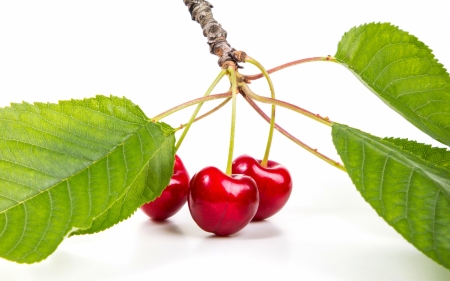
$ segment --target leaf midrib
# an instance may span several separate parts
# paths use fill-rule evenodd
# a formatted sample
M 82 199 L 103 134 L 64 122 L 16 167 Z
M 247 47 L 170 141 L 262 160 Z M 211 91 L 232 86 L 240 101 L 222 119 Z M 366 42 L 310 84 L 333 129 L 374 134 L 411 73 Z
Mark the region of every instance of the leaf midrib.
M 385 45 L 373 55 L 363 70 L 358 73 L 347 63 L 350 59 L 348 55 L 352 50 L 351 46 L 354 46 L 364 32 L 366 33 L 367 25 L 357 34 L 349 45 L 347 53 L 341 59 L 337 59 L 348 69 L 360 80 L 373 92 L 377 95 L 380 96 L 380 95 L 376 90 L 371 84 L 375 84 L 375 81 L 370 81 L 363 76 L 363 73 L 367 68 L 379 51 L 387 46 L 398 44 L 412 44 L 416 46 L 420 51 L 424 47 L 417 44 L 417 37 L 414 41 L 391 43 Z M 404 95 L 395 97 L 386 92 L 386 88 L 390 86 L 394 82 L 395 82 L 401 79 L 396 79 L 389 82 L 384 89 L 377 87 L 384 95 L 390 97 L 390 99 L 381 98 L 386 101 L 390 104 L 395 101 L 396 103 L 400 103 L 398 98 Z M 441 127 L 436 122 L 428 118 L 430 116 L 424 116 L 418 113 L 417 110 L 405 105 L 404 108 L 408 110 L 418 117 L 436 126 Z M 357 57 L 361 54 L 368 41 L 386 31 L 385 29 L 381 31 L 376 33 L 371 37 L 366 39 L 359 49 Z M 420 57 L 416 56 L 410 56 L 406 58 L 420 58 L 425 60 L 430 63 L 430 68 L 437 63 L 434 57 L 430 58 L 429 56 Z M 442 73 L 436 75 L 432 75 L 428 74 L 416 75 L 400 78 L 404 80 L 408 78 L 424 76 L 435 77 L 443 77 Z M 445 89 L 445 87 L 436 88 L 430 89 L 428 91 L 438 90 Z M 402 32 L 398 28 L 397 30 L 389 33 L 391 34 Z M 389 65 L 403 59 L 399 59 L 387 64 Z M 414 93 L 421 93 L 424 91 L 417 91 Z M 442 127 L 446 131 L 448 131 L 446 127 Z M 401 113 L 401 115 L 406 116 L 406 114 Z M 407 35 L 412 36 L 408 32 Z M 357 59 L 352 59 L 353 62 Z
M 152 121 L 150 119 L 135 115 L 135 114 L 127 109 L 127 108 L 120 105 L 114 105 L 114 107 L 122 108 L 132 115 L 144 122 L 140 124 L 126 120 L 118 118 L 116 116 L 107 114 L 102 111 L 97 111 L 92 109 L 88 107 L 84 107 L 77 105 L 72 105 L 72 113 L 76 108 L 80 109 L 90 111 L 96 114 L 99 114 L 112 119 L 122 122 L 138 126 Z M 85 123 L 75 118 L 74 118 L 72 114 L 65 114 L 50 107 L 40 107 L 36 105 L 31 105 L 39 109 L 39 111 L 47 110 L 71 119 L 76 122 L 82 125 L 90 127 L 95 130 L 101 130 L 107 133 L 113 133 L 119 135 L 126 133 L 124 132 L 120 132 L 110 131 L 104 128 L 95 127 L 89 123 Z M 85 139 L 89 141 L 94 142 L 103 146 L 104 144 L 92 139 L 86 138 L 86 137 L 67 130 L 59 126 L 44 116 L 40 114 L 33 111 L 27 111 L 19 110 L 13 107 L 10 107 L 19 117 L 21 113 L 26 113 L 33 114 L 38 116 L 53 126 L 54 126 L 69 134 Z M 17 123 L 21 125 L 35 129 L 35 130 L 43 133 L 48 134 L 61 139 L 61 137 L 48 132 L 43 131 L 37 128 L 21 122 L 20 120 L 14 120 L 10 119 L 0 118 L 0 120 L 10 122 Z M 81 146 L 92 150 L 92 148 L 85 146 Z M 74 142 L 68 141 L 66 141 L 72 143 Z
M 431 179 L 438 184 L 439 190 L 444 191 L 444 194 L 448 197 L 450 197 L 449 191 L 444 188 L 441 182 L 442 176 L 435 177 L 432 173 L 428 172 L 423 166 L 438 170 L 438 173 L 446 172 L 449 173 L 444 169 L 439 167 L 435 164 L 424 160 L 419 157 L 408 151 L 402 150 L 403 154 L 399 153 L 392 148 L 393 144 L 382 140 L 384 146 L 388 151 L 386 157 L 391 157 L 391 159 L 394 154 L 398 160 L 406 161 L 400 163 L 405 163 L 405 162 L 411 166 L 411 168 L 415 168 L 410 164 L 418 163 L 421 165 L 416 168 L 417 172 Z M 373 145 L 373 140 L 365 135 L 358 134 L 359 138 L 366 144 L 370 145 L 374 149 L 380 152 L 385 152 L 379 149 L 377 145 Z M 412 156 L 416 158 L 414 162 L 404 155 Z M 349 166 L 348 169 L 352 169 Z M 345 128 L 342 129 L 346 130 Z M 450 186 L 450 180 L 449 183 Z
M 122 198 L 126 197 L 129 191 L 135 182 L 138 178 L 138 176 L 136 176 L 132 182 L 127 186 L 125 191 L 121 196 L 116 199 L 116 201 L 121 199 Z M 159 151 L 164 148 L 168 141 L 169 141 L 168 138 L 164 138 L 166 139 L 161 143 L 161 146 L 157 149 L 155 151 L 149 158 L 149 160 L 153 158 L 156 153 L 157 155 Z M 142 166 L 142 168 L 137 175 L 140 175 L 144 170 L 148 168 L 148 162 Z M 105 213 L 109 212 L 110 208 L 107 208 L 97 216 L 95 217 L 99 217 L 101 216 Z M 93 221 L 93 219 L 90 226 L 85 229 L 87 229 L 91 228 Z M 149 130 L 149 135 L 153 137 Z M 106 220 L 106 216 L 103 221 Z M 152 123 L 152 121 L 148 122 L 151 123 Z M 122 204 L 121 209 L 123 206 Z M 147 130 L 148 132 L 148 127 Z
M 0 211 L 0 214 L 6 213 L 7 211 L 25 203 L 42 194 L 45 192 L 49 191 L 54 188 L 60 184 L 64 182 L 68 182 L 68 180 L 88 169 L 91 166 L 102 160 L 106 157 L 107 157 L 117 149 L 125 144 L 125 143 L 129 138 L 137 133 L 137 132 L 148 124 L 153 122 L 149 120 L 145 123 L 144 123 L 134 132 L 130 134 L 126 137 L 124 139 L 119 145 L 113 147 L 110 151 L 100 158 L 91 162 L 89 165 L 78 171 L 74 173 L 69 177 L 62 179 L 57 183 L 47 188 L 42 190 L 34 195 L 25 199 L 25 200 L 21 201 L 14 205 L 2 211 Z M 162 145 L 157 149 L 156 148 L 155 152 L 159 151 L 161 149 Z M 141 170 L 139 173 L 142 173 L 142 168 Z M 167 142 L 165 140 L 163 143 Z M 152 156 L 154 155 L 153 153 Z M 146 166 L 145 164 L 144 167 Z M 24 184 L 19 184 L 22 185 Z
M 108 132 L 106 133 L 111 133 L 118 134 L 118 132 L 112 131 L 110 131 L 104 128 L 99 128 L 94 126 L 89 123 L 85 123 L 77 119 L 71 114 L 72 115 L 65 114 L 62 112 L 60 112 L 48 107 L 44 108 L 40 108 L 41 112 L 44 109 L 45 109 L 66 117 L 69 117 L 76 122 L 93 128 L 98 130 L 98 129 Z M 96 111 L 90 108 L 86 107 L 77 106 L 73 106 L 73 109 L 79 108 L 85 110 L 90 111 L 96 114 L 100 114 L 105 116 L 125 123 L 137 125 L 137 123 L 118 118 L 116 116 L 107 114 L 102 111 Z M 144 122 L 149 120 L 137 116 L 132 113 L 132 112 L 128 111 L 128 113 L 129 113 L 137 118 L 142 120 Z M 49 120 L 43 116 L 39 114 L 37 114 L 41 117 L 46 120 Z M 126 108 L 119 106 L 117 107 L 123 108 L 127 110 Z M 31 112 L 30 113 L 36 114 L 38 113 Z
M 385 91 L 377 87 L 384 95 L 390 97 L 389 100 L 383 97 L 376 91 L 377 90 L 368 83 L 371 81 L 367 81 L 364 77 L 360 75 L 346 63 L 341 63 L 352 73 L 361 81 L 363 82 L 363 84 L 378 96 L 381 96 L 382 100 L 390 105 L 394 102 L 397 103 L 402 103 L 398 99 L 392 96 Z M 414 109 L 403 105 L 405 104 L 399 104 L 407 110 L 408 110 L 420 119 L 422 124 L 422 120 L 424 120 L 450 133 L 450 131 L 446 128 L 450 126 L 443 127 L 434 121 L 420 114 Z M 427 90 L 429 91 L 438 90 L 443 88 L 435 88 Z M 402 116 L 406 117 L 407 115 L 400 111 L 398 111 Z M 421 93 L 425 91 L 417 91 L 412 94 Z M 408 78 L 415 77 L 419 77 L 417 76 L 411 76 Z M 439 100 L 432 100 L 435 102 Z M 425 106 L 424 104 L 420 107 Z M 417 119 L 413 117 L 412 119 Z M 435 75 L 438 76 L 440 75 Z

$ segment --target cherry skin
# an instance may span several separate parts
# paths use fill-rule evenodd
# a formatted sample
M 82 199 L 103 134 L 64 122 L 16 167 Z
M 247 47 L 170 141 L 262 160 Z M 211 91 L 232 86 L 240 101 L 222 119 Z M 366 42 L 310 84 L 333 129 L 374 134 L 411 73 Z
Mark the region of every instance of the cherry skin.
M 228 176 L 217 168 L 213 167 L 206 167 L 192 177 L 188 193 L 188 204 L 190 212 L 194 220 L 200 228 L 207 232 L 213 233 L 219 236 L 229 236 L 243 229 L 251 220 L 255 214 L 258 207 L 259 199 L 258 191 L 255 181 L 250 177 L 243 175 L 236 175 Z
M 289 172 L 285 167 L 274 161 L 268 161 L 267 167 L 261 167 L 261 160 L 257 160 L 247 155 L 242 155 L 234 160 L 232 167 L 232 172 L 247 175 L 254 179 L 257 184 L 260 198 L 259 206 L 254 218 L 253 219 L 254 221 L 263 220 L 275 214 L 285 205 L 289 198 L 292 190 L 292 180 Z
M 187 194 L 189 186 L 189 175 L 187 171 L 180 158 L 175 154 L 174 172 L 167 187 L 164 190 L 160 196 L 150 203 L 144 204 L 141 208 L 150 218 L 157 221 L 161 221 L 166 219 L 172 216 L 180 210 L 187 200 Z

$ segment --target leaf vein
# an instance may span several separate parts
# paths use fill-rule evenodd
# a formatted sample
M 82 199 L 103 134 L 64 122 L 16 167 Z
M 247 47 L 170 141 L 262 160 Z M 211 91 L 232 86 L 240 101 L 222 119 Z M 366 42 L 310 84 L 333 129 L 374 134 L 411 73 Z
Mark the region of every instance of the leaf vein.
M 7 226 L 9 222 L 8 218 L 7 213 L 4 213 L 5 221 L 5 222 L 2 232 L 0 234 L 0 238 L 2 237 L 5 232 L 7 228 Z
M 93 201 L 92 203 L 91 186 L 91 177 L 90 166 L 87 167 L 88 187 L 87 185 L 88 193 L 88 201 L 89 205 L 88 214 L 86 217 L 85 222 L 91 217 L 92 211 L 92 207 Z
M 439 199 L 441 195 L 441 189 L 438 189 L 438 190 L 434 204 L 432 217 L 433 227 L 432 225 L 433 244 L 433 249 L 437 256 L 440 262 L 443 264 L 443 260 L 441 255 L 440 253 L 437 249 L 436 240 L 437 242 L 436 231 L 436 216 L 437 216 L 436 212 L 438 205 Z
M 392 61 L 392 62 L 384 66 L 382 70 L 378 73 L 377 77 L 371 82 L 374 84 L 376 84 L 378 80 L 384 73 L 384 72 L 389 69 L 387 68 L 394 64 L 403 61 L 407 61 L 407 60 L 419 58 L 420 57 L 415 56 L 411 56 L 409 57 L 400 59 Z
M 429 77 L 432 75 L 427 74 L 417 75 L 411 75 L 400 78 L 394 79 L 387 84 L 382 90 L 384 93 L 389 94 L 386 91 L 387 88 L 391 86 L 391 85 L 400 81 L 402 81 L 413 78 L 424 77 Z
M 408 224 L 410 231 L 410 239 L 413 239 L 414 237 L 414 232 L 411 223 L 409 219 L 409 206 L 410 194 L 410 190 L 412 183 L 412 179 L 415 172 L 415 167 L 412 167 L 411 172 L 409 176 L 408 181 L 406 186 L 405 203 L 405 217 L 404 217 L 408 223 Z
M 24 222 L 24 226 L 22 230 L 21 236 L 17 242 L 5 255 L 8 256 L 12 251 L 18 247 L 20 243 L 23 239 L 25 235 L 27 227 L 28 221 L 28 212 L 26 206 L 26 204 L 22 204 L 22 205 L 24 209 L 24 213 L 25 217 Z
M 403 42 L 393 43 L 389 42 L 379 49 L 371 58 L 364 69 L 360 72 L 361 75 L 368 69 L 374 58 L 378 56 L 378 54 L 386 48 L 394 45 L 406 45 L 411 44 L 407 42 Z M 375 80 L 374 81 L 378 80 L 378 77 L 386 68 L 395 63 L 400 61 L 407 60 L 413 58 L 419 58 L 416 56 L 411 56 L 407 57 L 395 60 L 383 66 L 383 67 L 379 72 L 379 74 Z
M 355 57 L 354 61 L 358 61 L 359 57 L 367 45 L 369 41 L 370 41 L 374 38 L 380 35 L 380 33 L 386 31 L 384 30 L 380 31 L 382 32 L 378 32 L 374 33 L 374 35 L 364 40 L 364 41 L 361 46 L 358 50 L 357 56 Z M 396 32 L 394 31 L 390 33 L 392 34 Z M 364 31 L 360 32 L 363 33 L 364 33 Z M 390 44 L 392 44 L 391 42 Z M 367 26 L 366 27 L 367 29 Z
M 70 201 L 70 206 L 69 211 L 70 209 L 69 218 L 67 221 L 64 232 L 65 233 L 68 229 L 70 225 L 73 221 L 73 205 L 74 207 L 73 200 L 71 191 L 71 187 L 70 184 L 68 180 L 66 180 L 66 185 L 68 193 L 69 203 Z
M 74 158 L 82 160 L 90 161 L 90 159 L 85 158 L 81 156 L 79 156 L 72 154 L 68 153 L 68 151 L 60 151 L 49 148 L 51 147 L 46 147 L 31 143 L 26 142 L 21 140 L 4 138 L 5 137 L 0 136 L 0 140 L 3 140 L 7 142 L 12 141 L 24 144 L 29 145 L 35 148 L 39 148 L 45 150 L 60 154 Z M 3 158 L 1 155 L 0 153 L 0 157 Z
M 90 165 L 92 165 L 100 161 L 112 153 L 117 149 L 122 146 L 123 148 L 125 141 L 128 139 L 124 139 L 122 143 L 118 144 L 114 149 L 110 151 L 105 155 L 97 160 L 92 162 Z M 63 179 L 62 181 L 55 184 L 54 185 L 47 188 L 49 190 L 57 186 L 63 182 L 81 173 L 87 169 L 87 167 L 83 169 L 82 169 L 76 173 L 75 173 L 70 177 L 66 179 Z M 20 202 L 20 204 L 22 204 L 29 200 L 30 200 L 35 197 L 42 193 L 42 190 L 41 192 L 31 197 L 25 199 L 24 201 Z M 0 211 L 0 214 L 6 212 L 12 208 L 16 207 L 17 206 L 13 206 L 11 207 L 6 209 L 2 211 Z M 16 183 L 34 190 L 37 190 L 33 188 L 16 182 Z M 146 126 L 146 124 L 142 125 L 145 126 Z M 0 179 L 2 179 L 1 176 Z M 4 179 L 7 180 L 9 179 Z M 13 182 L 15 181 L 10 181 Z
M 432 88 L 425 90 L 420 90 L 407 92 L 403 92 L 397 96 L 397 99 L 404 96 L 416 94 L 421 94 L 429 92 L 442 90 L 446 89 L 446 86 L 437 88 Z M 445 102 L 449 102 L 448 100 Z M 425 105 L 429 103 L 427 101 L 427 103 Z M 423 105 L 419 107 L 419 108 L 423 106 Z M 417 107 L 416 109 L 413 110 L 417 110 Z M 443 99 L 442 101 L 444 101 Z
M 18 203 L 20 202 L 3 194 L 0 194 L 0 197 L 2 197 L 6 199 L 10 200 L 16 203 Z
M 0 120 L 6 121 L 14 123 L 17 123 L 27 128 L 30 128 L 42 133 L 45 135 L 49 135 L 59 139 L 67 143 L 68 143 L 86 148 L 94 151 L 101 152 L 101 151 L 95 149 L 94 150 L 92 146 L 84 145 L 84 143 L 76 142 L 75 140 L 64 138 L 55 134 L 51 133 L 47 131 L 44 131 L 35 127 L 25 124 L 19 121 L 17 121 L 5 119 L 0 118 Z M 64 129 L 59 127 L 56 127 L 59 129 L 64 130 L 63 131 L 72 135 L 76 136 L 94 143 L 101 144 L 101 143 L 95 141 L 84 137 L 80 135 L 80 136 Z M 4 139 L 9 140 L 19 141 L 20 139 L 17 138 L 13 139 Z M 11 134 L 15 130 L 10 130 Z M 32 145 L 32 142 L 28 144 Z M 104 146 L 104 144 L 101 145 Z M 28 142 L 23 142 L 26 143 Z
M 38 172 L 53 178 L 56 179 L 60 179 L 58 180 L 62 179 L 56 176 L 43 171 L 37 169 L 33 167 L 26 166 L 26 165 L 14 162 L 9 160 L 1 159 L 0 158 L 0 162 L 6 162 L 11 164 L 17 166 L 24 168 L 25 168 Z
M 35 252 L 39 254 L 36 250 L 40 245 L 47 233 L 50 225 L 53 212 L 53 201 L 51 195 L 51 194 L 48 190 L 47 192 L 49 197 L 50 207 L 50 214 L 49 212 L 46 228 L 41 235 L 39 242 L 36 245 L 33 251 L 32 251 L 28 254 Z M 26 256 L 22 257 L 25 258 Z
M 361 186 L 362 188 L 361 193 L 362 191 L 365 195 L 365 183 L 364 179 L 365 179 L 364 173 L 365 167 L 365 143 L 363 140 L 362 145 L 362 155 L 361 172 L 360 170 L 361 176 Z
M 383 199 L 383 190 L 385 178 L 387 164 L 390 158 L 389 154 L 388 156 L 386 156 L 385 162 L 384 162 L 381 175 L 381 180 L 379 190 L 379 196 L 378 200 L 380 201 L 382 210 L 382 214 L 384 217 L 386 210 Z

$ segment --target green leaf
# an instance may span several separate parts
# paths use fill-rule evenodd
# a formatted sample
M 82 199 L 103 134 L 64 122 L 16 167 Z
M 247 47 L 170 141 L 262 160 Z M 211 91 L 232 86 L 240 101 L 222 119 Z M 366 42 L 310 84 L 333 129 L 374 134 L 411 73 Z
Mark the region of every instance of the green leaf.
M 173 170 L 174 154 L 174 135 L 169 133 L 168 125 L 151 122 L 138 107 L 125 98 L 98 96 L 94 98 L 80 100 L 62 101 L 57 104 L 41 103 L 31 104 L 23 103 L 0 109 L 0 256 L 4 258 L 22 263 L 33 263 L 44 259 L 51 254 L 66 236 L 84 230 L 90 233 L 107 228 L 126 218 L 145 201 L 150 201 L 160 194 L 169 181 Z
M 338 61 L 349 69 L 370 89 L 389 106 L 421 130 L 442 143 L 450 146 L 450 77 L 445 68 L 437 61 L 429 48 L 415 37 L 388 23 L 372 23 L 353 28 L 344 35 L 338 45 L 338 49 L 335 56 Z
M 160 195 L 164 188 L 168 185 L 168 181 L 173 173 L 174 158 L 173 157 L 174 151 L 173 140 L 168 141 L 163 141 L 159 149 L 157 156 L 149 159 L 146 166 L 131 185 L 127 187 L 126 192 L 121 197 L 117 199 L 113 205 L 104 211 L 101 215 L 94 219 L 92 226 L 88 229 L 75 231 L 70 235 L 90 234 L 101 231 L 110 227 L 117 223 L 130 217 L 136 210 L 136 209 L 144 204 L 153 200 Z M 170 157 L 165 156 L 170 155 Z
M 346 168 L 351 179 L 363 197 L 389 225 L 393 227 L 408 241 L 430 258 L 450 269 L 450 171 L 442 165 L 442 159 L 448 159 L 448 152 L 438 148 L 432 148 L 428 146 L 405 140 L 391 139 L 384 140 L 345 125 L 334 123 L 332 127 L 332 135 L 334 144 Z M 442 154 L 443 158 L 435 157 Z
M 415 141 L 411 141 L 407 139 L 395 138 L 384 138 L 383 140 L 390 142 L 397 146 L 398 146 L 402 149 L 414 154 L 423 159 L 445 169 L 450 170 L 450 151 L 444 148 L 433 147 L 430 145 L 418 143 Z

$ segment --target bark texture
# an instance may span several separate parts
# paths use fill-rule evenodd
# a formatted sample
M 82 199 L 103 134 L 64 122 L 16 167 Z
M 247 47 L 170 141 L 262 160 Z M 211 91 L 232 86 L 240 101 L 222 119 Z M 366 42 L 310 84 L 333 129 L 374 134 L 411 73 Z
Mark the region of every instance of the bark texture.
M 191 15 L 192 19 L 200 24 L 203 31 L 203 35 L 207 38 L 210 49 L 210 53 L 217 55 L 219 58 L 218 64 L 222 67 L 225 62 L 230 61 L 235 62 L 237 67 L 237 62 L 241 62 L 245 56 L 243 52 L 236 52 L 227 41 L 227 32 L 222 27 L 214 18 L 211 10 L 213 7 L 210 3 L 204 0 L 183 0 L 185 5 L 187 6 Z

